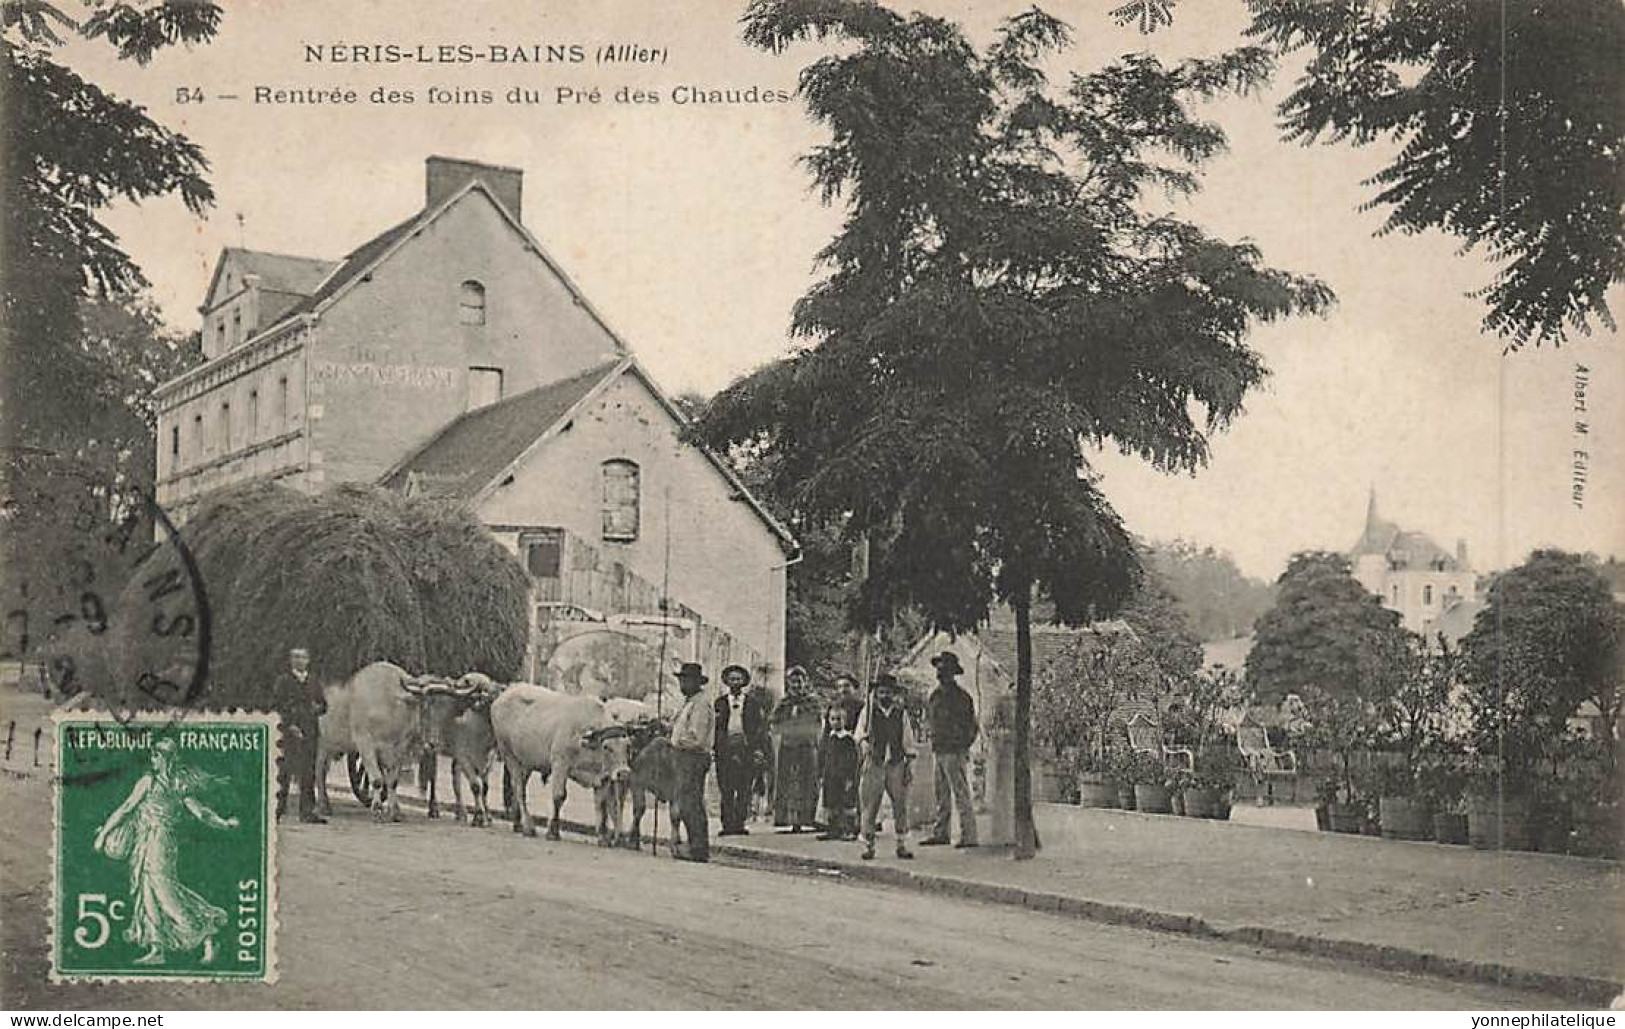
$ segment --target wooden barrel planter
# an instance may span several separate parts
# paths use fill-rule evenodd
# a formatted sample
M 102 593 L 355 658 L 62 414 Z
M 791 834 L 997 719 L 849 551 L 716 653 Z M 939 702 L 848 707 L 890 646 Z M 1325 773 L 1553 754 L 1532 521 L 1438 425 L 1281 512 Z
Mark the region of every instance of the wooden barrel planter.
M 1465 845 L 1469 840 L 1469 832 L 1468 817 L 1465 813 L 1451 812 L 1435 812 L 1433 818 L 1433 839 L 1440 844 Z
M 1475 849 L 1500 850 L 1528 850 L 1531 843 L 1529 830 L 1528 803 L 1525 798 L 1507 798 L 1503 800 L 1493 798 L 1473 798 L 1468 811 L 1469 842 Z
M 1151 784 L 1142 783 L 1134 785 L 1135 805 L 1137 810 L 1148 813 L 1168 814 L 1172 812 L 1171 798 L 1166 787 L 1159 783 Z
M 1410 840 L 1431 840 L 1433 836 L 1433 822 L 1431 809 L 1425 802 L 1403 797 L 1384 797 L 1379 799 L 1380 835 L 1387 839 Z
M 1125 810 L 1136 810 L 1135 790 L 1133 784 L 1117 784 L 1117 790 L 1118 806 Z
M 1334 802 L 1327 808 L 1331 831 L 1346 834 L 1360 834 L 1365 817 L 1363 806 Z
M 1566 854 L 1571 852 L 1575 821 L 1573 809 L 1566 803 L 1549 803 L 1531 807 L 1529 832 L 1532 848 L 1547 853 Z
M 1079 806 L 1098 808 L 1115 808 L 1117 804 L 1117 789 L 1115 784 L 1098 780 L 1079 779 Z
M 1223 792 L 1215 788 L 1201 787 L 1188 787 L 1182 791 L 1186 815 L 1190 817 L 1216 819 L 1221 817 L 1219 812 Z

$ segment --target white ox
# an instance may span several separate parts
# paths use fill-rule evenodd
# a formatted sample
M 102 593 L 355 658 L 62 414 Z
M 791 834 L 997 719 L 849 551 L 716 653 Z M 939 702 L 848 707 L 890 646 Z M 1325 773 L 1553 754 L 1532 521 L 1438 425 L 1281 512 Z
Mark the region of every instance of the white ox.
M 558 840 L 560 813 L 569 779 L 594 790 L 600 844 L 615 845 L 621 834 L 621 792 L 630 775 L 627 729 L 613 721 L 598 698 L 564 694 L 535 684 L 517 683 L 508 685 L 491 705 L 490 716 L 497 750 L 512 781 L 511 803 L 514 815 L 513 830 L 535 836 L 526 801 L 526 786 L 531 772 L 536 770 L 551 787 L 552 813 L 546 838 Z
M 371 793 L 369 804 L 380 820 L 400 821 L 397 788 L 402 768 L 420 754 L 423 743 L 421 708 L 424 693 L 432 685 L 449 688 L 436 680 L 414 677 L 390 662 L 376 662 L 361 669 L 347 680 L 322 685 L 327 711 L 320 717 L 316 772 L 316 787 L 320 808 L 330 811 L 325 772 L 332 757 L 353 753 L 358 754 L 369 777 Z

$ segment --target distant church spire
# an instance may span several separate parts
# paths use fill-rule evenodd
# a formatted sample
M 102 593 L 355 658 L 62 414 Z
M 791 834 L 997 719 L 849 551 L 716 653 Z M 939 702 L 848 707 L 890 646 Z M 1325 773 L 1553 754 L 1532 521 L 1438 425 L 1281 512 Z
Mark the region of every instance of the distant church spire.
M 1374 483 L 1369 486 L 1368 507 L 1365 528 L 1367 534 L 1374 534 L 1379 521 L 1375 488 Z

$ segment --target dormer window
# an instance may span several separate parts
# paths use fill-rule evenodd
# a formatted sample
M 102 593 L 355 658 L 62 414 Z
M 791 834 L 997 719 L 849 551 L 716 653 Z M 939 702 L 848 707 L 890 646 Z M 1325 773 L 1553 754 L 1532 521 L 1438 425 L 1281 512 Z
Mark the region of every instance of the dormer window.
M 462 283 L 459 294 L 459 323 L 465 325 L 484 325 L 486 321 L 486 289 L 479 281 L 467 280 Z

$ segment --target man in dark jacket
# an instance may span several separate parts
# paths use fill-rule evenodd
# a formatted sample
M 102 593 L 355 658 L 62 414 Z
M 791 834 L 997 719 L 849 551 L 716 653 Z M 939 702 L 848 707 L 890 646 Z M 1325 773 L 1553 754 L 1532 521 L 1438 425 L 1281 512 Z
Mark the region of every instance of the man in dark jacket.
M 927 701 L 927 711 L 935 769 L 937 816 L 933 835 L 921 845 L 942 845 L 950 842 L 952 808 L 958 806 L 960 826 L 959 847 L 976 847 L 978 839 L 973 800 L 969 783 L 969 750 L 977 735 L 978 729 L 973 700 L 955 679 L 964 671 L 953 651 L 945 651 L 931 660 L 936 669 L 939 684 Z
M 767 717 L 762 701 L 755 691 L 748 690 L 751 673 L 741 665 L 730 665 L 720 674 L 727 691 L 715 700 L 715 738 L 714 747 L 718 787 L 721 795 L 721 836 L 743 835 L 747 833 L 745 822 L 748 813 L 751 787 L 758 761 L 766 746 Z
M 274 703 L 281 720 L 281 744 L 282 758 L 278 771 L 278 783 L 275 812 L 278 820 L 285 814 L 290 777 L 298 780 L 300 821 L 320 824 L 327 821 L 315 811 L 314 782 L 320 715 L 326 712 L 326 702 L 309 672 L 310 658 L 306 648 L 296 647 L 289 651 L 289 667 L 278 675 L 273 686 Z

